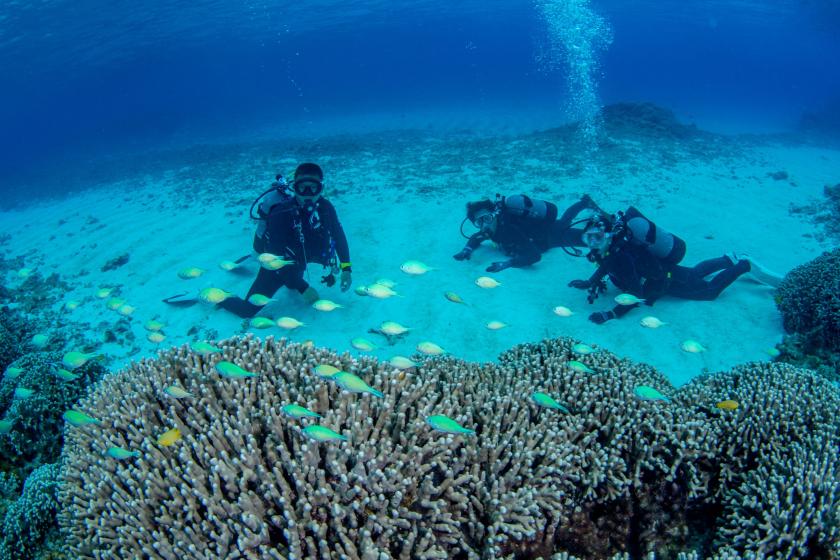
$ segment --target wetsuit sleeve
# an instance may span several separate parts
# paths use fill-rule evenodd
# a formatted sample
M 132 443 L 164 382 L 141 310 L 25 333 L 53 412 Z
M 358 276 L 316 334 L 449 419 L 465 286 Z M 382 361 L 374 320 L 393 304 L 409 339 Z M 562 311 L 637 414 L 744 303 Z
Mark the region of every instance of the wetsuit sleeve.
M 320 211 L 335 244 L 336 253 L 340 263 L 350 263 L 349 247 L 345 233 L 341 224 L 337 216 L 337 213 L 334 207 L 329 201 L 322 199 L 322 205 L 323 207 Z
M 473 250 L 477 249 L 481 244 L 484 241 L 488 239 L 488 235 L 481 231 L 471 235 L 467 242 L 466 246 Z
M 615 316 L 615 318 L 619 318 L 627 314 L 631 310 L 639 306 L 639 304 L 634 304 L 632 305 L 618 305 L 613 308 L 612 311 Z

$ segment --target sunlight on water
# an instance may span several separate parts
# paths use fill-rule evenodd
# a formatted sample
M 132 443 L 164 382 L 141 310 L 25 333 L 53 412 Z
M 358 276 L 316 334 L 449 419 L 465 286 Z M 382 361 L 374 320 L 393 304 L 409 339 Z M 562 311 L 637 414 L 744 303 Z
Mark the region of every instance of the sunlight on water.
M 601 107 L 597 91 L 598 71 L 599 67 L 598 54 L 612 43 L 612 31 L 607 21 L 591 9 L 589 0 L 538 0 L 536 6 L 547 27 L 550 43 L 549 66 L 556 69 L 562 68 L 567 74 L 567 80 L 569 91 L 568 112 L 571 119 L 580 122 L 580 132 L 584 145 L 590 149 L 595 149 L 598 130 L 598 114 Z

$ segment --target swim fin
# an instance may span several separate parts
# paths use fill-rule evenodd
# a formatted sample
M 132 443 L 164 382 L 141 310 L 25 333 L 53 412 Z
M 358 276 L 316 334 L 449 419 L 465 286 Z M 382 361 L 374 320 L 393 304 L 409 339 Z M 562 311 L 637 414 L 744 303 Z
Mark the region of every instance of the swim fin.
M 198 303 L 198 298 L 193 296 L 189 296 L 189 292 L 185 292 L 183 293 L 174 295 L 163 299 L 163 302 L 176 307 L 189 307 L 197 303 Z

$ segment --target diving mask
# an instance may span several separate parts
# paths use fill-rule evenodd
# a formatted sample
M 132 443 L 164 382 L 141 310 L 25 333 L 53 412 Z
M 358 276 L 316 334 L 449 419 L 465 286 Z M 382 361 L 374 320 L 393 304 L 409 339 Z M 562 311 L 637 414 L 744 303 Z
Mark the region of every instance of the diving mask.
M 495 218 L 495 214 L 492 212 L 487 212 L 477 215 L 472 221 L 473 225 L 480 230 L 484 230 L 490 228 L 494 222 Z

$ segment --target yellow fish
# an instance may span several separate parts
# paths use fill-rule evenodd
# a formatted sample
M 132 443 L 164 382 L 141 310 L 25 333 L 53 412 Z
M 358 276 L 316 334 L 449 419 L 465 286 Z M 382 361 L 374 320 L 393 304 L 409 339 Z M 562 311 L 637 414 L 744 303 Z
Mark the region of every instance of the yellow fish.
M 444 293 L 445 298 L 450 301 L 456 303 L 460 304 L 464 304 L 465 303 L 461 297 L 457 294 L 453 292 L 449 291 L 448 291 Z
M 267 253 L 262 253 L 256 258 L 260 264 L 266 264 L 270 262 L 281 258 L 275 254 Z
M 396 282 L 392 280 L 385 278 L 381 278 L 377 280 L 376 279 L 375 283 L 386 287 L 386 288 L 390 288 L 392 289 L 396 286 Z
M 426 273 L 434 269 L 428 266 L 420 261 L 414 260 L 410 260 L 405 262 L 401 265 L 400 269 L 407 274 L 412 275 L 421 275 Z
M 248 302 L 254 305 L 259 306 L 264 306 L 274 300 L 262 294 L 255 293 L 248 297 Z
M 343 306 L 332 301 L 324 299 L 320 299 L 313 303 L 312 306 L 314 309 L 324 312 L 329 312 L 334 310 L 338 308 L 342 308 Z
M 135 307 L 127 304 L 123 304 L 115 310 L 121 315 L 128 317 L 132 315 L 136 309 Z
M 17 271 L 17 273 L 18 277 L 23 279 L 27 278 L 33 274 L 33 269 L 27 268 L 23 268 Z
M 444 349 L 438 345 L 432 342 L 426 341 L 419 343 L 415 348 L 420 352 L 426 355 L 434 356 L 441 355 L 445 353 Z
M 159 321 L 155 320 L 150 320 L 143 326 L 146 330 L 154 332 L 161 331 L 165 326 L 165 324 Z
M 386 299 L 398 295 L 393 289 L 383 284 L 377 283 L 368 286 L 366 291 L 368 295 L 378 299 Z
M 100 288 L 96 293 L 96 297 L 100 299 L 105 299 L 110 297 L 112 293 L 113 289 L 111 288 Z
M 574 314 L 568 307 L 562 306 L 555 306 L 552 311 L 558 316 L 563 317 L 569 317 Z
M 227 299 L 231 294 L 219 288 L 209 287 L 200 291 L 199 295 L 199 299 L 206 303 L 217 304 Z
M 700 353 L 706 351 L 706 348 L 702 346 L 699 342 L 692 340 L 685 340 L 681 345 L 682 350 L 691 353 Z
M 640 320 L 640 324 L 644 327 L 652 329 L 655 329 L 667 324 L 656 317 L 652 316 L 645 316 Z
M 646 301 L 637 297 L 631 294 L 623 293 L 618 295 L 614 299 L 615 302 L 623 306 L 640 304 Z
M 275 271 L 286 266 L 290 264 L 294 264 L 294 261 L 290 260 L 286 260 L 281 258 L 276 258 L 276 259 L 263 263 L 262 262 L 262 267 L 268 270 Z
M 125 300 L 118 298 L 111 298 L 106 302 L 106 306 L 109 310 L 113 311 L 117 311 L 120 307 L 126 304 Z
M 275 326 L 275 322 L 271 319 L 266 317 L 255 317 L 250 320 L 250 326 L 257 329 L 264 329 L 269 328 Z
M 475 284 L 480 287 L 485 289 L 489 289 L 496 288 L 502 284 L 491 277 L 483 276 L 476 279 Z
M 147 338 L 149 341 L 156 344 L 164 341 L 166 337 L 163 333 L 157 331 L 153 331 L 148 333 Z
M 191 398 L 194 396 L 187 391 L 180 387 L 172 385 L 174 386 L 169 386 L 164 389 L 164 393 L 171 397 L 176 399 Z
M 410 329 L 396 322 L 390 321 L 385 321 L 380 326 L 380 331 L 385 334 L 391 336 L 398 336 L 407 333 Z
M 391 365 L 401 370 L 413 368 L 418 366 L 419 364 L 403 356 L 398 355 L 391 358 L 388 362 Z
M 359 296 L 363 297 L 368 295 L 367 290 L 367 286 L 361 285 L 359 285 L 354 288 L 354 292 Z
M 222 269 L 226 271 L 231 271 L 235 269 L 239 266 L 236 262 L 228 260 L 226 260 L 219 263 L 219 267 Z
M 168 447 L 173 445 L 178 442 L 181 438 L 181 431 L 177 428 L 173 428 L 160 435 L 157 439 L 157 443 L 162 446 Z
M 351 345 L 358 350 L 368 352 L 372 351 L 376 349 L 376 345 L 367 339 L 360 337 L 351 340 Z
M 81 304 L 82 303 L 76 300 L 71 300 L 66 302 L 64 306 L 67 311 L 72 311 L 78 308 Z
M 180 270 L 177 274 L 179 278 L 184 279 L 194 279 L 199 277 L 204 274 L 205 270 L 197 267 L 189 267 Z
M 485 325 L 487 329 L 492 330 L 499 330 L 508 326 L 507 324 L 501 321 L 495 320 L 491 320 Z
M 278 318 L 276 322 L 277 326 L 288 330 L 292 330 L 305 325 L 297 319 L 290 317 L 285 316 Z
M 94 353 L 85 353 L 74 351 L 72 351 L 65 354 L 62 359 L 62 363 L 69 369 L 72 370 L 82 366 L 91 359 L 97 357 L 101 357 L 101 355 Z
M 736 400 L 727 399 L 717 403 L 715 406 L 720 409 L 727 410 L 734 410 L 738 408 L 739 404 Z

